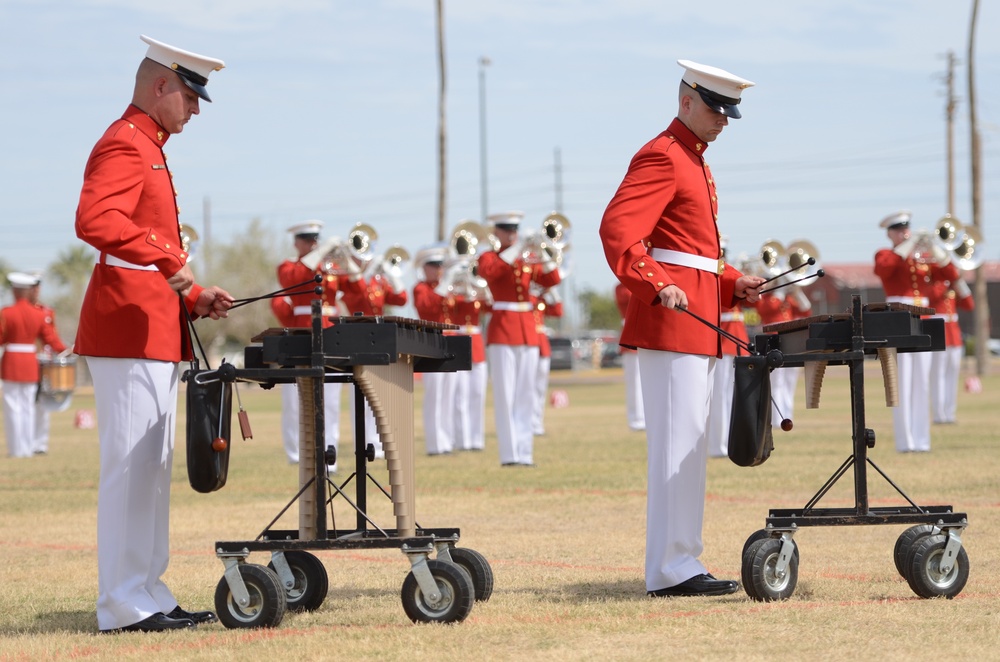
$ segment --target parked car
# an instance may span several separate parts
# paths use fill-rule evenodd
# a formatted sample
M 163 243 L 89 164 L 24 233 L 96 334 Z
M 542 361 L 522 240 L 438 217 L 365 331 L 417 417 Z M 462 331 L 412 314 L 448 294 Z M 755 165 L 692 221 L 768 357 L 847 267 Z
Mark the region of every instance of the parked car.
M 563 337 L 550 337 L 551 357 L 550 370 L 571 370 L 574 366 L 574 352 L 572 339 Z
M 604 343 L 601 358 L 601 368 L 622 367 L 621 347 L 616 342 Z

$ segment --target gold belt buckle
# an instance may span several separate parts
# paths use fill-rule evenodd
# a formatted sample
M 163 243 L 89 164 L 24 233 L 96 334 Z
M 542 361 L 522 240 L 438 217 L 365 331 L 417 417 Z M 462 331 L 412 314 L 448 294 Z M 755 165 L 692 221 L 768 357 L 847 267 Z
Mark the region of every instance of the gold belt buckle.
M 718 260 L 717 273 L 720 276 L 724 274 L 726 264 L 725 259 L 720 257 Z

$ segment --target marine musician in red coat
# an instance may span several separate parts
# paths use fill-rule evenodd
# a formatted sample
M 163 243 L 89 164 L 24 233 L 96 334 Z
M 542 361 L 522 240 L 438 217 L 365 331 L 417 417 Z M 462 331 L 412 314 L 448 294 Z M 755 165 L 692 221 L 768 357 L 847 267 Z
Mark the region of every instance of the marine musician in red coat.
M 450 303 L 447 297 L 437 291 L 448 249 L 446 243 L 437 243 L 419 250 L 414 257 L 414 266 L 420 277 L 413 290 L 414 306 L 420 319 L 428 321 L 450 324 Z M 454 373 L 429 372 L 421 374 L 424 387 L 423 419 L 426 453 L 433 456 L 451 453 L 455 447 L 454 430 L 451 418 L 451 404 L 446 397 L 447 376 Z
M 40 281 L 37 276 L 18 272 L 10 272 L 7 277 L 14 296 L 14 303 L 0 311 L 0 344 L 3 348 L 3 355 L 0 361 L 0 377 L 3 383 L 4 430 L 7 442 L 8 456 L 14 458 L 29 457 L 35 453 L 36 425 L 36 396 L 40 373 L 37 355 L 37 342 L 41 342 L 59 353 L 66 348 L 56 334 L 54 324 L 49 323 L 44 310 L 36 306 L 32 298 L 32 292 L 37 290 Z
M 634 431 L 645 431 L 645 417 L 643 405 L 641 383 L 639 372 L 637 351 L 633 348 L 622 346 L 621 351 L 622 362 L 625 384 L 626 416 L 628 427 Z M 627 315 L 627 311 L 631 297 L 631 292 L 624 283 L 619 282 L 615 289 L 615 300 L 621 317 L 623 327 Z
M 958 310 L 972 311 L 976 306 L 970 288 L 961 276 L 955 281 L 939 281 L 932 289 L 929 306 L 935 309 L 935 313 L 932 317 L 944 319 L 945 328 L 945 351 L 931 353 L 930 390 L 932 421 L 936 424 L 956 424 L 958 386 L 962 359 L 965 353 L 964 342 L 958 319 Z
M 762 278 L 745 276 L 721 259 L 718 202 L 715 181 L 703 154 L 733 118 L 739 118 L 740 93 L 754 83 L 716 68 L 680 60 L 685 70 L 679 86 L 679 113 L 666 130 L 647 143 L 633 157 L 624 178 L 602 217 L 600 233 L 607 261 L 615 275 L 632 293 L 620 341 L 623 346 L 637 348 L 645 410 L 648 453 L 648 475 L 645 580 L 649 596 L 722 595 L 738 591 L 738 582 L 713 578 L 700 561 L 707 458 L 708 409 L 717 357 L 721 355 L 721 336 L 697 320 L 674 308 L 686 308 L 712 324 L 719 325 L 721 308 L 734 306 L 742 299 L 755 301 Z
M 162 578 L 169 561 L 169 501 L 180 362 L 193 358 L 186 318 L 225 317 L 234 299 L 222 289 L 197 285 L 181 240 L 175 189 L 162 147 L 200 110 L 199 100 L 210 101 L 206 88 L 210 72 L 223 68 L 223 61 L 191 53 L 143 36 L 149 47 L 137 73 L 132 101 L 121 118 L 112 123 L 93 148 L 86 166 L 76 217 L 76 236 L 100 252 L 82 306 L 74 351 L 86 358 L 94 385 L 100 443 L 100 477 L 97 518 L 98 580 L 97 623 L 101 631 L 133 630 L 146 632 L 187 628 L 217 620 L 211 611 L 189 612 L 180 607 Z
M 557 262 L 544 250 L 536 258 L 540 262 L 529 264 L 525 259 L 525 247 L 518 240 L 519 226 L 523 218 L 522 212 L 508 212 L 489 216 L 499 243 L 499 250 L 482 253 L 478 259 L 478 273 L 487 282 L 493 299 L 492 314 L 487 329 L 487 356 L 492 377 L 495 417 L 501 466 L 533 466 L 533 433 L 532 426 L 535 398 L 535 384 L 539 354 L 539 339 L 530 295 L 532 281 L 546 289 L 561 282 Z
M 882 282 L 887 302 L 895 302 L 928 308 L 934 284 L 943 280 L 954 281 L 960 276 L 945 249 L 928 242 L 920 242 L 921 237 L 910 233 L 911 212 L 901 211 L 885 217 L 879 224 L 886 232 L 893 247 L 876 252 L 874 272 Z M 893 408 L 893 422 L 896 450 L 900 452 L 929 452 L 931 447 L 929 386 L 932 352 L 912 352 L 897 354 L 897 368 L 899 395 L 897 406 Z

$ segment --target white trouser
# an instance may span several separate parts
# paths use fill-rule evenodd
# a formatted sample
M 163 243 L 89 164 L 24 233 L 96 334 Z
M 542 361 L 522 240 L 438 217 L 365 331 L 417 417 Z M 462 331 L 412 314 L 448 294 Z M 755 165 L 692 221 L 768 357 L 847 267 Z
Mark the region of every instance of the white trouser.
M 708 456 L 713 457 L 727 457 L 735 377 L 735 356 L 724 354 L 721 359 L 717 359 L 714 376 L 708 428 Z
M 454 448 L 454 442 L 450 417 L 450 404 L 445 397 L 445 390 L 449 385 L 445 378 L 450 373 L 433 372 L 426 372 L 422 376 L 424 387 L 423 418 L 426 452 L 431 455 L 451 452 Z
M 487 355 L 492 376 L 496 431 L 501 464 L 533 464 L 533 445 L 532 422 L 535 399 L 535 384 L 539 354 L 537 346 L 492 344 L 487 346 Z
M 485 446 L 485 409 L 488 374 L 486 361 L 479 363 L 473 363 L 471 370 L 456 372 L 457 384 L 454 412 L 455 420 L 455 442 L 461 450 L 483 450 Z
M 134 624 L 158 612 L 170 612 L 178 603 L 161 578 L 169 563 L 169 504 L 177 402 L 178 366 L 174 363 L 153 360 L 86 357 L 94 386 L 100 446 L 100 475 L 97 518 L 98 584 L 97 617 L 99 629 L 106 630 Z
M 454 373 L 450 389 L 452 393 L 452 401 L 450 407 L 450 415 L 452 422 L 453 438 L 456 450 L 468 450 L 472 448 L 471 429 L 471 411 L 470 392 L 472 372 L 463 370 Z
M 297 383 L 281 384 L 282 412 L 281 423 L 283 444 L 289 463 L 297 464 L 299 460 L 300 436 L 300 404 Z M 340 404 L 342 383 L 324 383 L 324 415 L 325 419 L 324 440 L 327 447 L 332 446 L 339 449 L 340 425 Z
M 957 406 L 957 397 L 962 360 L 964 353 L 964 346 L 953 346 L 939 352 L 931 352 L 930 390 L 932 419 L 934 423 L 952 423 L 956 422 Z
M 771 407 L 772 411 L 771 420 L 773 428 L 779 428 L 783 418 L 793 419 L 794 399 L 797 381 L 802 368 L 798 367 L 777 368 L 770 373 L 770 378 L 772 401 Z
M 630 429 L 636 431 L 645 430 L 645 418 L 641 383 L 639 371 L 638 353 L 631 351 L 622 351 L 622 357 L 625 385 L 626 408 L 627 422 Z
M 365 435 L 365 439 L 366 447 L 369 443 L 374 446 L 375 454 L 376 459 L 384 458 L 384 451 L 378 434 L 377 425 L 373 411 L 365 399 L 364 413 Z M 356 439 L 357 435 L 355 409 L 356 405 L 357 389 L 356 385 L 351 384 L 349 388 L 349 407 L 352 433 L 352 437 Z M 352 445 L 352 453 L 354 448 Z
M 902 452 L 931 451 L 929 403 L 930 352 L 915 352 L 913 353 L 899 353 L 897 359 L 899 394 L 899 404 L 893 410 L 893 419 L 896 450 Z
M 36 401 L 33 447 L 33 452 L 40 453 L 47 453 L 50 434 L 50 413 L 44 405 Z
M 706 482 L 708 415 L 716 361 L 713 357 L 640 349 L 638 353 L 646 419 L 648 469 L 645 577 L 647 590 L 652 591 L 674 586 L 707 571 L 698 559 L 703 550 L 702 535 Z
M 7 441 L 8 455 L 13 458 L 31 457 L 34 449 L 35 429 L 35 415 L 36 409 L 35 396 L 38 385 L 32 382 L 17 382 L 4 380 L 3 385 L 3 398 L 4 428 Z
M 535 390 L 536 398 L 532 422 L 533 434 L 538 435 L 545 435 L 544 419 L 544 415 L 547 404 L 547 395 L 550 371 L 551 357 L 539 357 L 536 373 Z

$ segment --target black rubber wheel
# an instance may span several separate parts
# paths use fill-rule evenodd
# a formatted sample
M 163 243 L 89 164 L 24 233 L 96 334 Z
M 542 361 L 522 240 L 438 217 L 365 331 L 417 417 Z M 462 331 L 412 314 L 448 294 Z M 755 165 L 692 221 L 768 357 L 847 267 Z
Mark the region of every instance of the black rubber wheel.
M 471 578 L 475 601 L 488 601 L 492 594 L 494 585 L 494 575 L 491 567 L 485 557 L 475 550 L 463 548 L 451 548 L 449 552 L 453 562 L 467 570 Z
M 941 570 L 942 563 L 945 559 L 945 548 L 949 538 L 945 533 L 922 537 L 911 546 L 911 563 L 907 579 L 912 590 L 919 596 L 925 598 L 943 597 L 952 598 L 962 591 L 968 579 L 969 573 L 969 559 L 964 547 L 960 547 L 950 572 L 944 574 Z
M 776 537 L 756 540 L 747 550 L 742 559 L 742 580 L 744 588 L 750 598 L 757 601 L 769 602 L 788 599 L 794 592 L 797 582 L 798 559 L 794 552 L 788 562 L 784 577 L 778 577 L 775 572 L 782 548 L 782 541 Z
M 426 599 L 412 571 L 406 576 L 401 591 L 401 599 L 405 613 L 414 622 L 426 622 L 451 623 L 463 621 L 471 611 L 474 603 L 474 592 L 469 573 L 458 565 L 434 559 L 427 561 L 427 565 L 437 585 L 441 597 L 437 602 L 431 603 Z
M 220 581 L 215 592 L 215 601 L 216 611 L 221 622 L 228 628 L 265 628 L 279 626 L 284 616 L 287 604 L 284 590 L 275 574 L 269 569 L 260 565 L 242 563 L 238 567 L 249 596 L 249 604 L 240 606 L 233 597 L 225 576 Z
M 296 550 L 284 552 L 285 559 L 292 573 L 294 580 L 294 585 L 290 588 L 282 584 L 286 593 L 287 609 L 294 612 L 309 611 L 314 611 L 322 605 L 328 592 L 329 585 L 327 572 L 322 562 L 314 555 L 308 552 Z M 277 575 L 273 562 L 267 565 Z
M 935 529 L 933 525 L 926 524 L 912 526 L 901 533 L 896 542 L 894 547 L 893 556 L 894 562 L 897 570 L 902 577 L 906 578 L 908 568 L 906 564 L 909 550 L 916 541 L 933 533 Z

